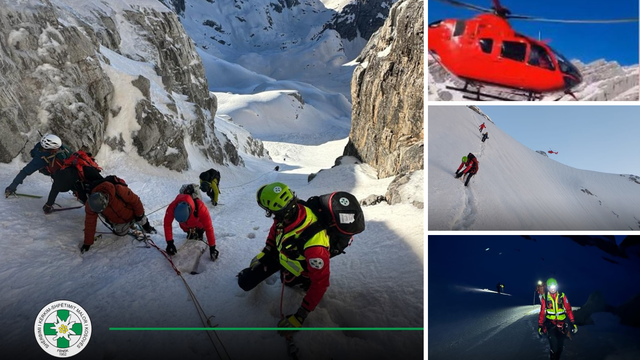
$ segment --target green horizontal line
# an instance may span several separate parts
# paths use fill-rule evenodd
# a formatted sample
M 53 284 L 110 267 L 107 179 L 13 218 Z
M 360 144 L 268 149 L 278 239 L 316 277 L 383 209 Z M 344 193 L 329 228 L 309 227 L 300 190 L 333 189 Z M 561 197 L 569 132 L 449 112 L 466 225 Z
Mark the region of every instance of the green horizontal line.
M 180 328 L 164 327 L 160 328 L 150 327 L 139 327 L 133 328 L 109 328 L 110 331 L 204 331 L 281 331 L 285 330 L 298 331 L 424 331 L 424 328 L 399 327 L 383 328 L 369 327 L 371 328 L 345 328 L 341 327 L 331 328 L 289 328 L 267 327 L 245 328 L 236 328 L 232 327 L 228 328 L 220 327 L 207 327 L 185 328 Z

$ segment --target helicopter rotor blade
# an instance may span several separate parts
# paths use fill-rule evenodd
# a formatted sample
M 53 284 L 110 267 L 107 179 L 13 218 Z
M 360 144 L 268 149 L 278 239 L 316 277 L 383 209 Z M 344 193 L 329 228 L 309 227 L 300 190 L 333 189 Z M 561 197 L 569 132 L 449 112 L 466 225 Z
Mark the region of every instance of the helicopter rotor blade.
M 493 12 L 493 10 L 479 6 L 455 0 L 436 0 L 438 1 L 456 6 L 465 8 L 481 12 L 489 12 L 489 13 Z
M 556 19 L 550 19 L 533 17 L 529 16 L 515 15 L 510 15 L 506 18 L 511 19 L 522 20 L 543 22 L 560 23 L 580 23 L 589 24 L 587 23 L 596 24 L 624 23 L 629 22 L 637 22 L 640 20 L 637 18 L 609 19 L 607 20 L 578 20 Z

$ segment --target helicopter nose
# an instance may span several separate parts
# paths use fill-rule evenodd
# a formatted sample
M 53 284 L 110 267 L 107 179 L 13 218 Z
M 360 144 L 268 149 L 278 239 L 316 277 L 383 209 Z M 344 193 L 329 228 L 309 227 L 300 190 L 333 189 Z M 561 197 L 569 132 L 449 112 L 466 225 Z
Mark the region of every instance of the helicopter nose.
M 570 90 L 578 85 L 582 82 L 582 78 L 581 76 L 576 74 L 577 75 L 564 75 L 563 78 L 564 82 L 564 86 L 566 90 Z

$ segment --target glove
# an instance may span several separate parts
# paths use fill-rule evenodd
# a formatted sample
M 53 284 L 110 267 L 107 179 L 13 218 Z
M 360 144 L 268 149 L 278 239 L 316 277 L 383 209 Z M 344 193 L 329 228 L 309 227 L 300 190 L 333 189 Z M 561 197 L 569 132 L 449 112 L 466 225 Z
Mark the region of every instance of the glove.
M 214 261 L 218 258 L 219 254 L 219 251 L 217 250 L 215 245 L 211 246 L 210 245 L 209 251 L 210 249 L 210 256 L 212 261 Z
M 91 245 L 83 244 L 80 250 L 82 254 L 83 254 L 89 250 Z
M 462 176 L 462 173 L 458 171 L 456 171 L 456 175 L 455 178 L 458 178 Z
M 49 214 L 53 212 L 53 206 L 51 205 L 46 204 L 43 206 L 43 210 L 45 214 Z
M 262 251 L 253 258 L 250 264 L 250 268 L 253 270 L 254 269 L 262 264 L 261 260 L 267 253 L 271 252 L 271 247 L 267 245 L 267 246 L 264 247 Z
M 8 186 L 5 190 L 5 197 L 7 198 L 12 195 L 15 195 L 16 191 L 16 189 L 13 189 L 9 187 Z
M 570 328 L 572 333 L 574 333 L 574 334 L 578 332 L 578 328 L 577 327 L 574 323 L 570 323 Z
M 300 328 L 304 322 L 308 314 L 308 312 L 303 308 L 301 306 L 295 314 L 288 315 L 284 318 L 278 322 L 278 327 L 287 328 Z M 283 336 L 292 331 L 278 331 L 279 335 Z
M 538 329 L 538 334 L 539 336 L 543 336 L 543 330 L 542 326 L 539 326 Z
M 170 255 L 174 255 L 177 253 L 177 249 L 176 248 L 173 240 L 168 240 L 167 243 L 166 252 Z

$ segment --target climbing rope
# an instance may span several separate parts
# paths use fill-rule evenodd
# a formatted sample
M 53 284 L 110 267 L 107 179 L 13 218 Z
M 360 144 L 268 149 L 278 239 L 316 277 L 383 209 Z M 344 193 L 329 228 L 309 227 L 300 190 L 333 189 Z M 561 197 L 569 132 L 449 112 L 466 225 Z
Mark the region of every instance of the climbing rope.
M 172 203 L 167 203 L 167 204 L 155 210 L 150 213 L 147 214 L 146 213 L 147 217 L 166 207 L 170 205 Z
M 279 171 L 279 166 L 273 167 L 275 168 L 264 173 L 258 177 L 252 180 L 242 184 L 234 186 L 228 187 L 223 188 L 226 189 L 232 189 L 242 187 L 248 184 L 256 181 L 270 173 L 274 171 Z M 147 214 L 146 213 L 147 217 L 165 208 L 171 204 L 172 203 L 169 203 L 165 205 Z
M 173 269 L 183 282 L 195 307 L 203 327 L 215 328 L 211 323 L 211 319 L 215 316 L 207 316 L 207 315 L 192 289 L 190 287 L 186 280 L 176 266 L 168 253 L 157 246 L 150 237 L 145 237 L 144 241 L 152 247 L 158 250 L 169 262 Z M 231 360 L 232 359 L 215 329 L 210 331 L 213 332 L 221 346 L 227 358 Z M 206 333 L 220 359 L 224 358 L 223 357 L 209 331 L 206 332 Z
M 230 189 L 242 187 L 246 185 L 256 181 L 260 179 L 265 176 L 274 171 L 279 171 L 279 166 L 273 167 L 275 168 L 264 173 L 258 177 L 245 183 L 238 185 L 230 187 L 226 187 L 223 189 Z

